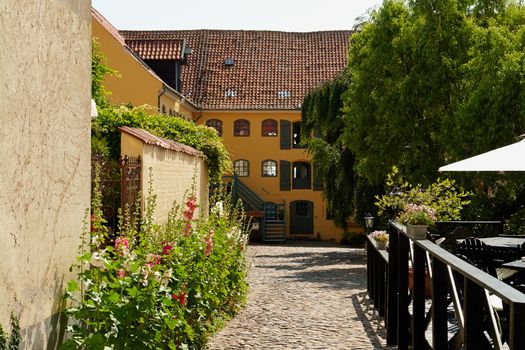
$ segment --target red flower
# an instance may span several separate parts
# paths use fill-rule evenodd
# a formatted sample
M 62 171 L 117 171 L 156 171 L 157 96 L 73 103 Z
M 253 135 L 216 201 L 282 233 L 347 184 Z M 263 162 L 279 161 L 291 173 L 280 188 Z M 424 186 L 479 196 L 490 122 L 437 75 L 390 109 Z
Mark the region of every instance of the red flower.
M 184 305 L 186 298 L 186 293 L 184 292 L 182 292 L 178 295 L 174 293 L 172 295 L 172 299 L 174 300 L 178 300 L 178 301 L 180 305 Z
M 162 255 L 167 255 L 171 252 L 172 248 L 172 244 L 171 246 L 169 243 L 164 245 L 162 251 Z

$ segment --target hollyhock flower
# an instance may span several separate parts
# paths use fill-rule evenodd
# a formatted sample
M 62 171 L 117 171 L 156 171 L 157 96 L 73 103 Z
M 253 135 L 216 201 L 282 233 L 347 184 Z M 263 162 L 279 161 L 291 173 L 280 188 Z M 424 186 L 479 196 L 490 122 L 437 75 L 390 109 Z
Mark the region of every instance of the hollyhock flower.
M 94 214 L 91 214 L 90 217 L 90 232 L 94 232 L 95 231 L 94 222 L 95 217 Z
M 192 211 L 194 211 L 196 207 L 196 197 L 194 196 L 190 196 L 186 202 L 186 206 Z
M 180 305 L 184 305 L 186 298 L 186 293 L 184 292 L 182 292 L 178 295 L 175 293 L 172 294 L 172 299 L 174 300 L 178 300 L 178 301 Z
M 193 212 L 189 210 L 185 210 L 183 213 L 184 217 L 188 220 L 192 220 L 193 216 Z
M 97 247 L 101 246 L 100 245 L 100 236 L 95 234 L 91 238 L 91 244 L 95 245 Z
M 151 253 L 147 255 L 146 260 L 146 266 L 147 264 L 150 268 L 154 266 L 155 265 L 159 265 L 161 262 L 161 256 L 159 255 L 153 254 Z
M 217 201 L 214 207 L 214 212 L 220 217 L 224 216 L 223 215 L 223 202 L 221 201 Z
M 123 237 L 117 237 L 115 241 L 114 248 L 118 255 L 128 256 L 129 254 L 129 242 L 127 238 Z
M 123 279 L 126 275 L 126 271 L 123 269 L 119 269 L 117 273 L 117 275 L 119 279 Z
M 162 251 L 162 255 L 168 255 L 171 251 L 173 247 L 171 244 L 168 243 L 164 245 Z
M 105 262 L 104 257 L 103 259 L 104 251 L 98 252 L 99 251 L 94 251 L 96 252 L 93 252 L 90 262 L 92 266 L 99 268 L 102 270 L 106 269 L 105 268 L 104 264 Z
M 163 273 L 161 280 L 161 285 L 164 289 L 165 288 L 168 286 L 169 281 L 172 276 L 172 270 L 171 268 L 167 270 Z
M 144 266 L 141 271 L 141 273 L 144 277 L 143 282 L 142 282 L 144 286 L 147 286 L 149 281 L 148 279 L 150 274 L 151 270 L 149 266 Z
M 191 222 L 187 222 L 187 223 L 184 229 L 183 230 L 182 234 L 185 236 L 188 236 L 191 232 L 192 227 Z
M 208 256 L 210 255 L 212 251 L 213 245 L 212 235 L 209 236 L 205 238 L 204 239 L 205 244 L 206 244 L 204 252 L 205 255 Z

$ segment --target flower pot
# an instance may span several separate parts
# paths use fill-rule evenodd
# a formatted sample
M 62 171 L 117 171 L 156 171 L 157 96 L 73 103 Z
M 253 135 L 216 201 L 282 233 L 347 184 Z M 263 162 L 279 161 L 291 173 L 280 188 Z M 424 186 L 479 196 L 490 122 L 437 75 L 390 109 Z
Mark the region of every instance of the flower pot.
M 431 295 L 430 278 L 428 270 L 425 267 L 425 297 L 430 297 Z M 411 267 L 409 267 L 408 274 L 409 272 L 408 279 L 408 285 L 409 289 L 413 289 L 413 268 Z
M 375 241 L 375 244 L 378 250 L 385 250 L 386 248 L 386 241 Z
M 413 225 L 409 224 L 406 226 L 406 230 L 408 237 L 414 240 L 419 240 L 426 239 L 426 235 L 428 226 L 424 225 Z

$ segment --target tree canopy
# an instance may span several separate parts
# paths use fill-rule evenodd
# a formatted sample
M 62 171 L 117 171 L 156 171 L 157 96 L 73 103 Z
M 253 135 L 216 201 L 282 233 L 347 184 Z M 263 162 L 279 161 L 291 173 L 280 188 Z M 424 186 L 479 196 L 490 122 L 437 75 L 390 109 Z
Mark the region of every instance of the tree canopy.
M 369 189 L 382 189 L 386 177 L 393 165 L 397 166 L 405 178 L 412 183 L 426 186 L 437 179 L 440 166 L 517 141 L 519 135 L 525 133 L 525 8 L 516 1 L 459 0 L 385 0 L 380 8 L 372 12 L 369 18 L 351 38 L 348 67 L 345 73 L 345 88 L 342 94 L 342 108 L 334 112 L 326 108 L 321 87 L 305 99 L 303 107 L 303 120 L 308 128 L 314 121 L 318 129 L 331 131 L 320 136 L 321 140 L 309 141 L 309 148 L 315 156 L 333 148 L 347 152 L 353 166 L 349 172 L 350 163 L 331 164 L 329 168 L 338 173 L 324 176 L 327 199 L 332 198 L 330 186 L 338 184 L 340 173 L 352 173 L 352 181 L 347 180 L 347 185 L 354 188 L 342 191 L 354 194 L 353 206 L 344 207 L 347 216 L 355 213 L 356 205 L 371 201 L 369 191 L 358 191 L 359 184 L 367 184 Z M 475 193 L 472 215 L 507 216 L 517 209 L 519 199 L 523 197 L 523 177 L 519 175 L 460 175 L 454 175 L 459 185 Z M 505 210 L 494 210 L 492 203 L 500 203 L 504 197 L 516 199 L 514 204 L 504 206 Z

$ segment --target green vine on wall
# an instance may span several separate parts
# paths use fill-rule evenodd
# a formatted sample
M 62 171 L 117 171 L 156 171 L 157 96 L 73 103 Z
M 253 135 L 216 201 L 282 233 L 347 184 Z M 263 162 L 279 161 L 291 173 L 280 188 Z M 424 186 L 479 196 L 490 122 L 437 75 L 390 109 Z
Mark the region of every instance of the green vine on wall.
M 4 330 L 0 324 L 0 350 L 18 350 L 21 340 L 19 321 L 17 317 L 11 314 L 10 323 L 11 329 L 11 333 L 9 336 Z

